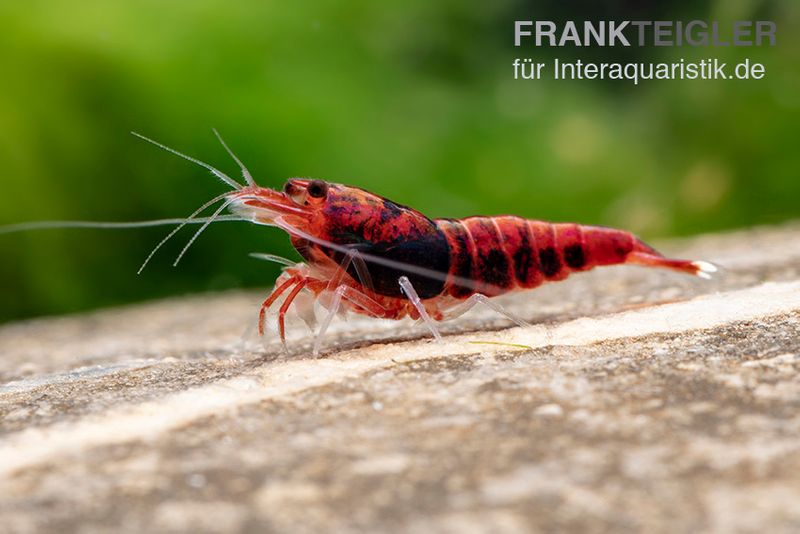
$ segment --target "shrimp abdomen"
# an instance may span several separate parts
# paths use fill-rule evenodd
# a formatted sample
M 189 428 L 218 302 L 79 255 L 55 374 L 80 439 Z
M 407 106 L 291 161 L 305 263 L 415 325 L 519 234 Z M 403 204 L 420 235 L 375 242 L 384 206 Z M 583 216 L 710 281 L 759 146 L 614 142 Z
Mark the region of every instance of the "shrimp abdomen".
M 441 219 L 435 221 L 448 238 L 451 254 L 450 278 L 445 286 L 445 292 L 456 298 L 465 298 L 474 293 L 496 296 L 513 290 L 534 288 L 546 281 L 563 280 L 573 272 L 589 270 L 595 267 L 626 263 L 667 268 L 703 277 L 714 268 L 708 263 L 666 258 L 629 232 L 611 228 L 564 223 L 551 223 L 512 216 L 492 217 L 471 217 L 459 220 Z

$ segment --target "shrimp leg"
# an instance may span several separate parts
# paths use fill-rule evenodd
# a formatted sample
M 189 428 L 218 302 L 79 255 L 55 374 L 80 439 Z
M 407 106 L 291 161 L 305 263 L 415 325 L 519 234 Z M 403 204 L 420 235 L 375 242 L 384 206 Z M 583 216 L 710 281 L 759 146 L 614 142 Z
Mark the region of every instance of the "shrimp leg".
M 347 300 L 366 311 L 368 315 L 375 317 L 384 317 L 386 309 L 378 303 L 365 294 L 350 286 L 342 284 L 337 287 L 333 292 L 333 297 L 329 306 L 327 315 L 321 324 L 314 341 L 313 353 L 314 357 L 318 356 L 321 346 L 322 340 L 333 318 L 338 312 L 343 299 Z
M 300 276 L 296 274 L 290 277 L 274 289 L 266 299 L 262 303 L 259 314 L 258 330 L 260 336 L 264 336 L 266 311 L 287 289 L 298 282 L 300 278 Z
M 348 274 L 347 270 L 352 263 L 355 268 L 358 281 L 365 288 L 370 291 L 374 291 L 371 278 L 365 261 L 357 249 L 350 249 L 345 253 L 344 257 L 339 265 L 336 274 L 330 280 L 327 286 L 328 290 L 333 291 L 340 285 Z
M 281 341 L 286 351 L 285 332 L 285 316 L 291 304 L 303 288 L 308 284 L 310 279 L 305 278 L 301 278 L 296 284 L 282 304 L 279 310 L 278 322 Z
M 416 291 L 407 276 L 401 276 L 398 280 L 401 290 L 416 309 L 420 317 L 437 341 L 441 341 L 442 339 L 434 320 L 429 315 Z
M 522 327 L 530 326 L 530 324 L 524 320 L 509 312 L 499 304 L 492 301 L 485 295 L 477 293 L 471 296 L 465 301 L 450 308 L 444 311 L 442 320 L 449 320 L 460 316 L 467 312 L 477 304 L 482 304 L 499 314 L 503 316 Z

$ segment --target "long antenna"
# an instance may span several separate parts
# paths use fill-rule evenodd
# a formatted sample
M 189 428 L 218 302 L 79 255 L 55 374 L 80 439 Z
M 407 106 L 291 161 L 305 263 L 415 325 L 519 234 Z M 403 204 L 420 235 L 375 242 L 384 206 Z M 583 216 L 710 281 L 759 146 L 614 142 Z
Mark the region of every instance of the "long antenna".
M 244 178 L 247 184 L 252 186 L 257 185 L 252 177 L 251 173 L 235 154 L 228 146 L 215 128 L 211 128 L 213 132 L 219 141 L 231 157 L 237 163 L 241 170 Z
M 162 226 L 185 223 L 190 224 L 201 224 L 207 222 L 210 218 L 202 217 L 189 220 L 176 218 L 144 221 L 42 221 L 36 221 L 0 226 L 0 234 L 4 234 L 34 230 L 40 230 L 66 228 L 105 229 L 116 229 L 139 228 Z M 235 214 L 216 217 L 215 222 L 226 221 L 239 221 L 250 222 L 249 219 L 243 219 Z
M 238 199 L 234 197 L 226 200 L 224 203 L 220 205 L 208 219 L 196 232 L 182 250 L 172 265 L 176 267 L 184 255 L 190 247 L 200 235 L 220 214 L 227 206 Z
M 249 256 L 256 259 L 273 262 L 286 266 L 291 267 L 295 266 L 298 262 L 276 255 L 272 254 L 260 253 L 250 253 Z
M 231 178 L 221 171 L 210 165 L 197 159 L 182 153 L 165 145 L 133 131 L 132 130 L 131 134 L 156 146 L 164 150 L 205 168 L 224 182 L 235 189 L 239 190 L 243 188 L 241 184 Z
M 210 200 L 197 209 L 188 217 L 184 220 L 157 244 L 147 257 L 137 272 L 138 275 L 142 272 L 156 252 L 171 238 L 187 224 L 204 210 L 215 203 L 227 197 L 229 193 L 225 193 Z M 219 212 L 216 212 L 203 224 L 207 225 L 215 219 Z M 227 206 L 231 202 L 226 202 L 223 206 Z

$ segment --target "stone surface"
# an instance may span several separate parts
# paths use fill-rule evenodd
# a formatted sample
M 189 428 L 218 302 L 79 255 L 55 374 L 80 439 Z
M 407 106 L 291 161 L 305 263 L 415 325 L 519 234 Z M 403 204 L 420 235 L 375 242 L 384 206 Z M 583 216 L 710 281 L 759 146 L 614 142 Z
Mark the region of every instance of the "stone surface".
M 800 530 L 800 228 L 796 225 L 666 243 L 663 249 L 677 255 L 719 262 L 726 270 L 709 282 L 661 271 L 624 267 L 598 270 L 503 300 L 506 306 L 536 324 L 529 328 L 510 328 L 506 320 L 478 310 L 447 326 L 444 343 L 432 343 L 418 325 L 355 318 L 335 323 L 322 358 L 309 357 L 311 337 L 298 319 L 292 324 L 289 354 L 283 354 L 271 336 L 263 347 L 244 332 L 253 321 L 261 294 L 237 293 L 176 299 L 70 317 L 29 321 L 0 327 L 0 521 L 3 531 L 248 531 L 395 530 L 428 532 L 625 531 L 791 532 Z

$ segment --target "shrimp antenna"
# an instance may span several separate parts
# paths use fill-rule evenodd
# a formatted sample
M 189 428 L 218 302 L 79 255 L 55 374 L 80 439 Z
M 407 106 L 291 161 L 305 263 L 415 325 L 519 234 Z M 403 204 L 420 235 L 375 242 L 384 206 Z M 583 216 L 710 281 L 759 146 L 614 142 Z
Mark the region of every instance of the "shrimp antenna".
M 227 152 L 238 165 L 247 184 L 253 186 L 257 185 L 252 177 L 251 173 L 235 154 L 228 146 L 216 129 L 212 128 L 213 132 L 219 141 Z
M 197 215 L 210 206 L 226 197 L 230 193 L 225 193 L 210 200 L 197 209 L 178 226 L 162 239 L 149 254 L 137 272 L 137 274 L 142 274 L 141 273 L 158 250 L 181 229 L 192 221 Z M 216 216 L 222 211 L 220 210 L 204 222 L 202 229 L 218 218 Z M 231 201 L 224 203 L 223 207 L 228 205 Z
M 189 248 L 206 228 L 219 217 L 221 212 L 229 205 L 238 199 L 236 196 L 227 200 L 217 208 L 213 214 L 208 219 L 195 233 L 182 250 L 172 265 L 176 267 Z M 218 197 L 215 201 L 220 199 Z
M 250 253 L 249 256 L 256 259 L 273 262 L 289 267 L 295 266 L 298 262 L 276 255 L 272 254 L 258 253 Z
M 132 131 L 131 134 L 164 150 L 180 157 L 196 164 L 210 171 L 214 175 L 233 188 L 239 190 L 243 188 L 241 184 L 231 178 L 221 171 L 210 165 L 193 157 L 187 155 L 136 132 Z
M 23 232 L 34 230 L 58 229 L 67 228 L 104 229 L 122 229 L 141 228 L 179 224 L 183 223 L 192 224 L 201 224 L 206 222 L 208 218 L 194 218 L 190 220 L 174 218 L 169 219 L 161 219 L 145 221 L 108 221 L 104 222 L 92 221 L 36 221 L 0 226 L 0 234 Z M 214 222 L 227 221 L 249 221 L 235 215 L 217 217 Z

